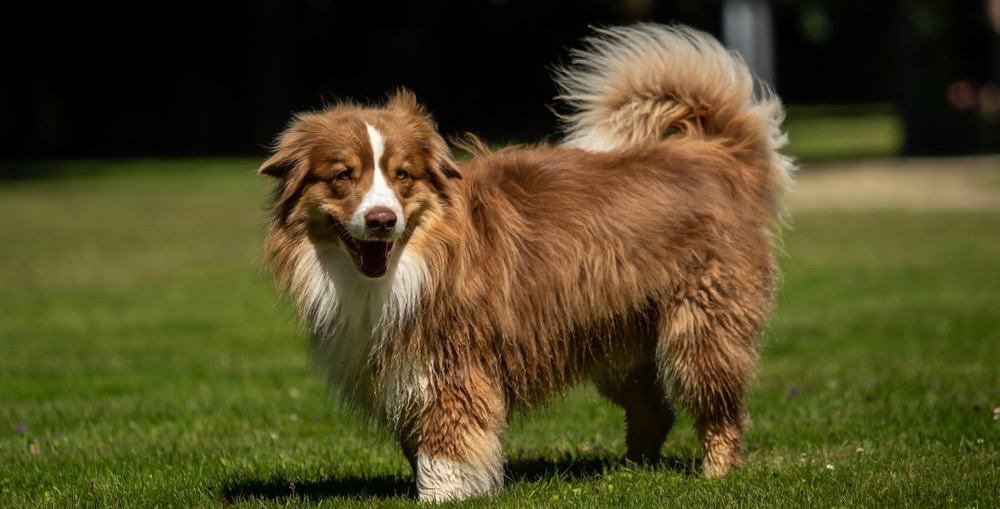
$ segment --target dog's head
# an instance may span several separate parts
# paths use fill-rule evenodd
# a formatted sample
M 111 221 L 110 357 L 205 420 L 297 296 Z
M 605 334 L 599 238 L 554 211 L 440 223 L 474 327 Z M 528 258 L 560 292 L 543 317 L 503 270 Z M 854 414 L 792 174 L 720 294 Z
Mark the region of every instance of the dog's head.
M 440 211 L 452 185 L 451 180 L 460 176 L 447 146 L 430 117 L 409 91 L 400 91 L 381 108 L 365 108 L 349 105 L 336 106 L 322 112 L 299 115 L 280 136 L 273 155 L 262 164 L 258 172 L 279 179 L 274 207 L 274 221 L 279 227 L 302 233 L 314 244 L 339 245 L 345 255 L 350 257 L 359 273 L 368 278 L 379 278 L 386 274 L 393 260 L 414 231 L 420 227 L 421 217 L 428 211 Z

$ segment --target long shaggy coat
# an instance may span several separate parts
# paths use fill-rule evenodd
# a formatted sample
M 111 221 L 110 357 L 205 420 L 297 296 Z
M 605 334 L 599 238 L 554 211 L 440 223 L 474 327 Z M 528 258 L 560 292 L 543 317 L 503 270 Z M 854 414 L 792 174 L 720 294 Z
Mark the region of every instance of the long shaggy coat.
M 781 103 L 767 91 L 754 97 L 754 80 L 743 62 L 706 34 L 684 27 L 640 25 L 600 30 L 573 54 L 573 64 L 556 73 L 563 99 L 575 111 L 566 117 L 566 139 L 558 146 L 512 147 L 493 152 L 470 143 L 474 158 L 458 166 L 425 110 L 409 92 L 400 92 L 379 108 L 344 105 L 298 116 L 279 139 L 274 154 L 259 170 L 278 179 L 266 250 L 272 266 L 312 333 L 316 353 L 334 389 L 353 406 L 386 424 L 395 433 L 414 470 L 421 500 L 452 500 L 493 493 L 503 485 L 503 456 L 499 440 L 512 410 L 528 408 L 580 379 L 591 378 L 605 395 L 626 409 L 628 458 L 638 461 L 656 458 L 672 424 L 675 402 L 693 414 L 704 452 L 704 474 L 718 476 L 739 463 L 747 391 L 755 363 L 758 340 L 770 312 L 776 272 L 772 249 L 781 192 L 790 184 L 791 163 L 777 152 L 783 144 Z

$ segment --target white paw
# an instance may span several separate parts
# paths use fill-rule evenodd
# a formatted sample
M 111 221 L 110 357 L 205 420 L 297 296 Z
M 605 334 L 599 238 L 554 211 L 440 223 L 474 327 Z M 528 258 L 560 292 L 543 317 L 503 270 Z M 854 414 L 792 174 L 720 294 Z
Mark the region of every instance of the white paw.
M 417 462 L 417 481 L 418 497 L 421 502 L 440 502 L 460 500 L 493 494 L 500 490 L 503 485 L 502 462 L 489 462 L 481 464 L 472 464 L 419 454 Z

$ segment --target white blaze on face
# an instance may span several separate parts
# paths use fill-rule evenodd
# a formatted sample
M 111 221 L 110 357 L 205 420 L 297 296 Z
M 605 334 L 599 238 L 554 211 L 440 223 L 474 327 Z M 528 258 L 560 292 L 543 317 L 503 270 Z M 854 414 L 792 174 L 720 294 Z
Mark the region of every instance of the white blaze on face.
M 381 165 L 381 160 L 385 151 L 384 139 L 377 129 L 366 123 L 367 131 L 373 155 L 373 179 L 372 184 L 352 216 L 350 223 L 350 233 L 354 236 L 360 238 L 366 237 L 365 215 L 372 209 L 376 207 L 387 207 L 395 213 L 397 221 L 390 236 L 394 237 L 399 236 L 405 230 L 405 223 L 402 206 L 395 193 L 389 185 Z

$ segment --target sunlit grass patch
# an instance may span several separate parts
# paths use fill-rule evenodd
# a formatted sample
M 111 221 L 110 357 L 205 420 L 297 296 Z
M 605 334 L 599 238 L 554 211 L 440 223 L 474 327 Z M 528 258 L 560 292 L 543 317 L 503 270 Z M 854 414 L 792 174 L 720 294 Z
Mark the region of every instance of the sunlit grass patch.
M 898 155 L 903 141 L 902 121 L 890 105 L 878 104 L 862 105 L 788 105 L 785 127 L 789 135 L 788 153 L 803 161 L 809 162 L 877 157 L 886 158 Z
M 98 176 L 71 175 L 55 180 L 24 180 L 0 184 L 0 479 L 0 506 L 216 507 L 227 503 L 249 506 L 414 507 L 409 469 L 389 436 L 330 401 L 288 304 L 277 298 L 260 263 L 267 185 L 254 174 L 254 161 L 203 161 L 141 162 L 135 172 L 125 163 Z M 776 313 L 763 346 L 761 364 L 749 404 L 753 423 L 747 438 L 746 465 L 720 481 L 697 476 L 698 448 L 689 417 L 682 415 L 657 466 L 635 466 L 618 460 L 624 450 L 622 413 L 588 387 L 574 388 L 531 415 L 516 415 L 504 442 L 511 461 L 507 488 L 496 500 L 468 502 L 467 507 L 838 506 L 1000 506 L 1000 371 L 1000 211 L 865 210 L 840 212 L 814 209 L 795 215 L 783 243 L 783 279 Z

